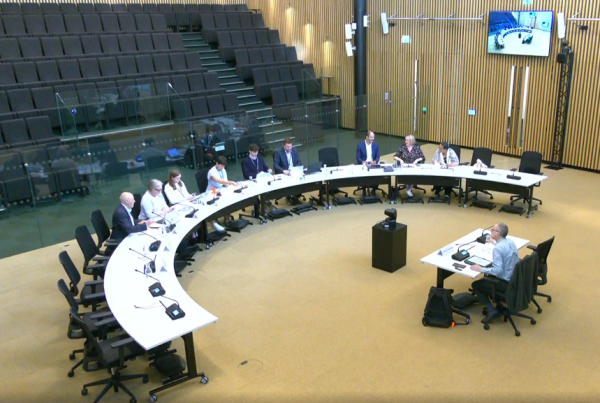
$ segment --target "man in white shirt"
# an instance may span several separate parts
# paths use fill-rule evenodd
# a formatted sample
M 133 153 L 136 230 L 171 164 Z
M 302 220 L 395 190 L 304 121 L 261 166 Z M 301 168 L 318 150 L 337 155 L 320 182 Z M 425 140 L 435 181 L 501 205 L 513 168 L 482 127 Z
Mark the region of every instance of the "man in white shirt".
M 147 191 L 142 198 L 141 203 L 141 210 L 139 218 L 143 220 L 149 219 L 152 217 L 164 217 L 165 214 L 171 210 L 167 205 L 162 194 L 163 185 L 161 181 L 156 179 L 152 179 L 148 182 Z

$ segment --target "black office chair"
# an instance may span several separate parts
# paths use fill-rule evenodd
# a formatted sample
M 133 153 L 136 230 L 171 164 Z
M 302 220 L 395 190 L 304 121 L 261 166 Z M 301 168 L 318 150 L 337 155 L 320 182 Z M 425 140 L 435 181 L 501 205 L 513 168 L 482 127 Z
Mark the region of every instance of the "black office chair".
M 332 167 L 337 167 L 340 165 L 339 160 L 338 152 L 337 148 L 333 147 L 326 147 L 318 150 L 318 155 L 319 159 L 325 166 Z M 348 193 L 343 191 L 338 188 L 329 189 L 329 194 L 335 197 L 337 193 L 345 195 L 343 196 L 348 198 Z
M 139 216 L 141 212 L 141 201 L 142 197 L 141 194 L 137 193 L 133 193 L 134 200 L 135 202 L 133 207 L 131 211 L 131 214 L 134 220 L 138 220 Z
M 538 253 L 539 265 L 538 271 L 534 279 L 534 296 L 541 296 L 547 298 L 547 300 L 550 304 L 552 301 L 552 296 L 538 292 L 538 286 L 547 284 L 547 277 L 548 269 L 547 258 L 549 254 L 554 241 L 555 236 L 541 243 L 536 246 L 528 245 L 528 248 Z M 538 309 L 538 313 L 542 312 L 541 308 L 534 297 L 532 300 Z
M 107 334 L 121 328 L 117 321 L 108 325 L 100 327 L 96 326 L 96 321 L 101 321 L 105 319 L 112 318 L 112 312 L 107 308 L 92 312 L 82 314 L 82 319 L 88 324 L 88 328 L 101 340 L 107 338 Z M 79 312 L 79 306 L 74 296 L 64 281 L 61 278 L 57 283 L 59 291 L 63 294 L 69 305 L 69 308 Z M 68 338 L 75 340 L 86 338 L 84 331 L 77 323 L 70 319 L 67 334 Z M 78 349 L 72 351 L 69 355 L 69 360 L 75 360 L 78 353 L 84 353 L 84 349 Z M 68 377 L 74 377 L 74 370 L 84 363 L 82 358 L 76 365 L 74 365 L 68 373 Z M 89 366 L 93 365 L 90 361 Z
M 91 213 L 91 221 L 97 236 L 97 245 L 98 249 L 104 247 L 109 248 L 113 248 L 117 246 L 121 242 L 110 239 L 111 232 L 105 219 L 101 211 L 100 210 L 96 210 Z
M 288 204 L 291 205 L 296 205 L 301 203 L 299 199 L 306 201 L 306 197 L 302 194 L 298 194 L 296 195 L 289 196 L 285 198 Z M 273 172 L 276 173 L 276 170 L 274 166 L 275 158 L 275 153 L 273 153 Z M 275 199 L 274 202 L 275 205 L 278 205 L 280 199 Z M 268 203 L 271 207 L 269 207 L 271 210 L 272 204 L 270 200 Z
M 537 175 L 544 175 L 541 171 L 542 159 L 542 154 L 538 152 L 531 151 L 523 152 L 518 171 L 521 172 Z M 528 196 L 514 195 L 510 197 L 511 202 L 510 204 L 512 205 L 519 200 L 522 200 L 524 204 L 529 202 Z M 537 198 L 532 198 L 532 201 L 537 201 L 542 206 L 542 200 Z M 534 185 L 537 187 L 541 186 L 541 182 L 539 182 Z
M 84 350 L 83 367 L 86 372 L 106 369 L 111 375 L 111 377 L 103 380 L 90 383 L 83 385 L 81 392 L 82 395 L 87 395 L 89 386 L 106 385 L 102 391 L 93 402 L 96 403 L 104 396 L 109 389 L 114 388 L 116 393 L 120 388 L 131 397 L 130 402 L 134 403 L 137 401 L 134 395 L 123 385 L 122 381 L 142 378 L 143 384 L 148 382 L 148 374 L 128 375 L 121 375 L 121 371 L 125 368 L 125 362 L 145 354 L 145 350 L 140 346 L 127 334 L 120 335 L 106 340 L 99 340 L 81 317 L 77 311 L 72 308 L 70 312 L 71 319 L 82 328 L 87 338 L 86 347 Z M 113 317 L 96 323 L 96 326 L 102 326 L 116 321 Z
M 517 328 L 513 320 L 512 316 L 516 316 L 529 319 L 531 324 L 535 325 L 537 321 L 532 317 L 519 312 L 528 308 L 529 302 L 532 302 L 534 291 L 533 282 L 525 280 L 533 277 L 535 272 L 538 271 L 538 257 L 536 252 L 527 256 L 516 264 L 508 284 L 506 290 L 501 292 L 496 290 L 496 286 L 501 280 L 492 276 L 487 276 L 483 278 L 491 283 L 491 299 L 497 306 L 498 312 L 489 318 L 482 320 L 485 330 L 489 330 L 489 326 L 490 322 L 500 317 L 502 317 L 510 322 L 515 332 L 515 336 L 520 336 L 520 332 Z M 487 310 L 485 307 L 482 312 L 487 316 Z
M 477 162 L 479 160 L 485 165 L 489 168 L 495 168 L 491 165 L 493 153 L 491 149 L 483 147 L 479 147 L 474 149 L 470 163 L 465 162 L 458 165 L 465 165 L 465 166 L 469 165 L 474 166 Z M 493 195 L 489 192 L 485 190 L 479 190 L 475 192 L 475 199 L 477 199 L 479 191 L 490 196 L 490 199 L 493 199 Z M 468 200 L 468 193 L 467 195 L 466 195 Z
M 104 251 L 100 251 L 94 241 L 89 231 L 85 225 L 83 225 L 76 228 L 75 233 L 75 237 L 84 256 L 84 263 L 83 272 L 88 275 L 93 275 L 95 280 L 99 277 L 103 277 L 105 268 L 110 256 L 107 256 Z M 93 262 L 97 262 L 98 263 L 90 264 Z
M 81 281 L 81 276 L 70 257 L 66 251 L 59 252 L 59 260 L 70 280 L 70 292 L 75 296 L 79 296 L 79 301 L 77 302 L 85 307 L 92 306 L 92 311 L 96 311 L 98 305 L 104 303 L 106 299 L 105 298 L 102 280 L 97 280 L 85 282 L 80 292 L 79 285 Z

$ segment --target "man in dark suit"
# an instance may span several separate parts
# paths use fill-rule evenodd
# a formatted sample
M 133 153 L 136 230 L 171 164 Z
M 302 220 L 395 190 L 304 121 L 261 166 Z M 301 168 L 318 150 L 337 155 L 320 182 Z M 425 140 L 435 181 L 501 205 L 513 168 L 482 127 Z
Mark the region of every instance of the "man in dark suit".
M 357 145 L 356 154 L 356 159 L 359 164 L 375 164 L 379 163 L 380 156 L 378 144 L 374 142 L 375 138 L 374 132 L 368 131 L 365 137 L 365 141 L 361 142 Z
M 222 142 L 221 138 L 216 134 L 213 126 L 209 125 L 207 128 L 207 132 L 205 137 L 200 140 L 201 143 L 206 153 L 215 155 L 215 148 L 216 144 Z
M 297 150 L 293 146 L 293 140 L 289 138 L 285 138 L 284 143 L 282 148 L 275 151 L 273 155 L 275 173 L 280 174 L 282 173 L 288 175 L 290 174 L 290 168 L 303 165 L 302 163 Z
M 272 173 L 272 171 L 266 164 L 263 158 L 259 154 L 259 147 L 255 144 L 249 144 L 249 154 L 242 162 L 242 171 L 244 179 L 249 179 L 251 178 L 256 179 L 259 173 L 264 172 Z
M 120 197 L 120 203 L 114 211 L 112 219 L 112 227 L 111 239 L 118 240 L 123 239 L 132 233 L 141 232 L 146 230 L 148 225 L 157 221 L 157 218 L 155 218 L 140 222 L 136 225 L 131 212 L 131 211 L 135 203 L 135 200 L 132 194 L 128 192 L 123 192 Z

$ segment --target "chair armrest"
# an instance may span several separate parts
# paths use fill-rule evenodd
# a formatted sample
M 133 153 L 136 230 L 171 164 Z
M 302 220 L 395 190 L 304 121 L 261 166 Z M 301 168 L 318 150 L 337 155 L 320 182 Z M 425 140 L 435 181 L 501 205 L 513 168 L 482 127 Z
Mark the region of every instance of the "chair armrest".
M 110 324 L 115 323 L 117 323 L 117 320 L 113 317 L 112 317 L 93 323 L 98 327 L 103 327 Z
M 113 240 L 107 239 L 109 240 L 104 241 L 104 245 L 107 246 L 116 246 L 120 244 L 121 242 L 122 241 Z
M 84 285 L 88 285 L 93 286 L 101 284 L 103 284 L 103 280 L 94 280 L 90 281 L 86 281 Z
M 109 260 L 110 258 L 110 256 L 97 256 L 92 259 L 95 261 L 100 262 L 104 262 Z
M 96 313 L 90 315 L 90 318 L 93 319 L 98 319 L 107 316 L 112 316 L 112 312 L 108 311 L 104 312 Z
M 116 342 L 110 344 L 110 345 L 112 348 L 116 348 L 124 346 L 130 343 L 135 342 L 132 337 L 128 337 L 128 338 L 120 340 Z
M 484 276 L 484 280 L 491 282 L 494 284 L 498 284 L 500 281 L 500 279 L 496 277 L 492 276 Z
M 86 298 L 87 300 L 96 299 L 105 299 L 105 295 L 104 292 L 97 292 L 99 293 L 95 293 L 87 295 Z
M 537 251 L 537 246 L 532 245 L 528 245 L 527 248 L 533 250 L 533 251 Z

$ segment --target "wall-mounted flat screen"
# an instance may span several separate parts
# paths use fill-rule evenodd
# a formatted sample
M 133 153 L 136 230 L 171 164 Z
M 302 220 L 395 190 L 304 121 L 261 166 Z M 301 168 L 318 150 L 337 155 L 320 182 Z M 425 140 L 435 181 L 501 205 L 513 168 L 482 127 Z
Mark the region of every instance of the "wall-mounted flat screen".
M 549 56 L 551 36 L 553 21 L 553 11 L 491 11 L 489 14 L 489 27 L 487 48 L 489 54 L 499 54 L 533 56 Z

